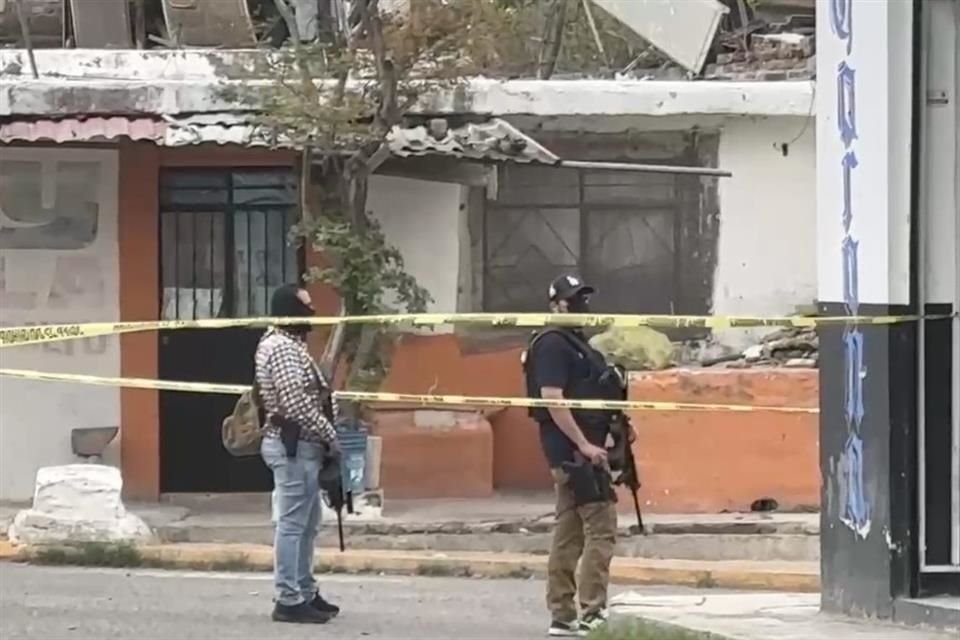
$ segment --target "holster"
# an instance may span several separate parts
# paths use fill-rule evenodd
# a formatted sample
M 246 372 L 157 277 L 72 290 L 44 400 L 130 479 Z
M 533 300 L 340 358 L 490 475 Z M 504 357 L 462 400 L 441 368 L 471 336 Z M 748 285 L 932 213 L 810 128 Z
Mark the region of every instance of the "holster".
M 297 454 L 298 444 L 301 432 L 301 425 L 294 420 L 278 415 L 274 415 L 271 419 L 280 428 L 280 439 L 283 444 L 288 458 L 295 458 Z
M 577 507 L 595 503 L 615 501 L 616 497 L 613 489 L 610 475 L 605 469 L 592 464 L 580 456 L 573 462 L 566 462 L 562 464 L 562 468 L 568 477 L 568 484 L 574 495 L 574 501 Z

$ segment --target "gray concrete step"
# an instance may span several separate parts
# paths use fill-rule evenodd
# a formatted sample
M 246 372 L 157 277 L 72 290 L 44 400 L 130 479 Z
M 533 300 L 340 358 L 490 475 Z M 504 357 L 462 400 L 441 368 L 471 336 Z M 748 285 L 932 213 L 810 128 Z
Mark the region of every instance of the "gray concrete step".
M 345 520 L 346 544 L 355 549 L 462 551 L 484 551 L 537 554 L 549 553 L 553 505 L 549 493 L 499 495 L 491 499 L 386 500 L 383 519 L 365 522 Z M 743 514 L 728 513 L 722 514 L 650 514 L 644 517 L 649 535 L 633 535 L 634 515 L 621 514 L 618 554 L 625 557 L 689 560 L 770 560 L 818 562 L 819 558 L 819 514 Z M 230 543 L 271 544 L 274 530 L 269 520 L 269 496 L 265 494 L 232 495 L 226 496 L 183 495 L 167 496 L 161 505 L 131 505 L 131 509 L 146 520 L 165 542 Z M 337 545 L 335 522 L 326 521 L 318 543 L 323 546 Z
M 429 550 L 445 552 L 487 551 L 544 555 L 549 552 L 552 523 L 552 497 L 547 494 L 526 494 L 462 500 L 386 500 L 383 518 L 367 522 L 346 519 L 345 528 L 348 546 L 355 549 L 408 551 Z M 815 562 L 819 560 L 819 514 L 791 514 L 724 513 L 720 514 L 645 514 L 648 535 L 635 535 L 631 529 L 636 520 L 631 514 L 621 514 L 618 554 L 624 557 L 659 559 L 735 561 L 739 560 Z M 269 494 L 191 495 L 166 496 L 160 503 L 127 505 L 129 509 L 145 520 L 163 542 L 271 544 L 273 538 Z M 337 545 L 335 521 L 325 521 L 318 543 L 323 546 Z M 0 536 L 17 509 L 9 506 L 0 509 Z
M 654 534 L 643 536 L 622 532 L 617 547 L 618 556 L 655 559 L 702 560 L 754 560 L 819 561 L 819 536 L 784 534 Z M 357 527 L 347 527 L 345 534 L 347 546 L 354 549 L 415 551 L 424 550 L 452 552 L 502 552 L 547 555 L 550 548 L 550 534 L 545 532 L 529 533 L 416 533 L 370 534 Z M 229 526 L 217 527 L 173 525 L 157 528 L 162 542 L 272 544 L 273 527 L 266 524 L 258 526 Z M 318 540 L 318 546 L 334 547 L 338 544 L 335 526 L 324 526 Z

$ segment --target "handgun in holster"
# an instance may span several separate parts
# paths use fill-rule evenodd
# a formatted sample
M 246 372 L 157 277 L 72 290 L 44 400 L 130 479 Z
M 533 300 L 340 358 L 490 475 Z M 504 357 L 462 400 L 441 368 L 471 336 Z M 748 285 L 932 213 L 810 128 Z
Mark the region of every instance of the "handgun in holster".
M 573 462 L 564 462 L 561 467 L 568 477 L 568 485 L 573 493 L 576 506 L 583 506 L 589 504 L 604 502 L 616 502 L 616 495 L 613 489 L 610 474 L 602 467 L 594 465 L 577 453 Z
M 285 450 L 287 458 L 295 458 L 297 454 L 298 444 L 300 437 L 302 428 L 299 422 L 278 414 L 271 415 L 271 420 L 280 430 L 280 438 Z
M 283 444 L 288 458 L 296 458 L 298 446 L 303 427 L 299 422 L 279 414 L 274 414 L 271 418 L 272 422 L 280 428 L 280 439 Z M 332 394 L 329 388 L 322 384 L 318 376 L 317 383 L 320 388 L 320 409 L 332 424 L 334 420 L 332 404 Z

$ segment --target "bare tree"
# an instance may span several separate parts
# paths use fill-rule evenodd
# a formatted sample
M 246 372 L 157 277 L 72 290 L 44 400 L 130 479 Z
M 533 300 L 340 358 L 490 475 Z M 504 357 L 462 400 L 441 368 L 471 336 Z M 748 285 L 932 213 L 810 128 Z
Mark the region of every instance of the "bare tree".
M 264 112 L 260 122 L 275 135 L 301 147 L 301 185 L 303 217 L 295 235 L 324 255 L 328 266 L 312 270 L 309 277 L 331 285 L 339 291 L 347 314 L 361 315 L 388 311 L 389 301 L 409 312 L 423 311 L 431 298 L 405 270 L 401 254 L 388 244 L 377 222 L 366 213 L 368 178 L 390 154 L 388 139 L 395 128 L 424 123 L 410 112 L 423 96 L 455 88 L 475 74 L 493 75 L 534 73 L 547 79 L 562 61 L 602 68 L 602 58 L 612 52 L 601 50 L 598 66 L 597 42 L 606 37 L 614 56 L 624 48 L 621 41 L 611 40 L 604 15 L 589 23 L 578 4 L 576 14 L 568 9 L 568 0 L 410 0 L 408 10 L 387 12 L 377 0 L 329 0 L 332 28 L 316 30 L 330 36 L 306 43 L 301 36 L 296 16 L 297 0 L 273 0 L 289 31 L 289 44 L 273 55 L 267 71 L 274 80 L 270 89 L 256 97 Z M 362 372 L 375 345 L 374 331 L 348 330 L 343 346 L 352 363 L 352 381 Z M 565 42 L 571 44 L 568 57 L 563 57 Z M 326 354 L 336 362 L 341 353 Z M 629 61 L 632 50 L 621 56 Z

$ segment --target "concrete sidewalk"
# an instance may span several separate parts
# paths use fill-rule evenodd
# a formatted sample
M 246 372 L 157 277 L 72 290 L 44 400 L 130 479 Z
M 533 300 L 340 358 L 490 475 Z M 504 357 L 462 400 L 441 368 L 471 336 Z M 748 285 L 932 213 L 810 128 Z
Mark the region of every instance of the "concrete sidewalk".
M 347 553 L 332 549 L 336 544 L 336 527 L 328 520 L 318 540 L 320 568 L 327 571 L 504 577 L 544 576 L 552 526 L 552 497 L 545 494 L 500 496 L 487 500 L 390 500 L 381 520 L 346 522 Z M 635 521 L 629 516 L 621 517 L 621 535 L 612 572 L 612 581 L 624 584 L 653 584 L 727 588 L 815 591 L 819 588 L 818 514 L 694 514 L 690 515 L 651 515 L 646 518 L 650 535 L 632 535 L 629 528 Z M 143 518 L 154 532 L 158 545 L 141 547 L 138 554 L 146 565 L 191 569 L 271 570 L 273 529 L 270 519 L 269 494 L 169 496 L 161 503 L 129 505 L 128 509 Z M 0 556 L 15 560 L 36 559 L 37 549 L 17 548 L 0 541 Z M 0 539 L 16 512 L 25 505 L 0 506 Z
M 388 500 L 382 517 L 375 520 L 346 517 L 345 528 L 352 549 L 407 551 L 486 552 L 544 555 L 549 551 L 552 526 L 553 497 L 549 493 L 499 495 L 488 499 Z M 631 530 L 636 518 L 630 514 L 621 515 L 617 554 L 629 558 L 666 559 L 693 561 L 779 561 L 816 563 L 819 559 L 818 514 L 650 514 L 645 516 L 648 535 L 638 535 Z M 269 494 L 248 494 L 212 495 L 196 494 L 165 496 L 162 503 L 128 504 L 128 509 L 142 518 L 152 529 L 159 543 L 201 543 L 271 545 L 274 537 L 270 515 Z M 327 519 L 317 544 L 331 548 L 338 543 L 333 518 Z M 28 505 L 0 505 L 0 538 L 18 510 Z
M 786 562 L 744 562 L 661 560 L 618 557 L 614 559 L 611 571 L 611 581 L 616 584 L 657 585 L 757 590 L 819 591 L 819 565 L 814 563 Z M 423 551 L 348 550 L 320 549 L 317 555 L 318 571 L 341 573 L 374 573 L 412 575 L 462 576 L 497 578 L 545 577 L 547 557 L 543 555 L 473 552 L 448 553 Z M 272 547 L 265 545 L 209 544 L 169 544 L 139 546 L 136 558 L 126 558 L 131 565 L 177 569 L 250 571 L 255 570 L 271 571 L 273 563 Z M 73 555 L 74 560 L 68 560 L 61 548 L 21 547 L 0 541 L 0 560 L 31 562 L 48 562 L 84 564 L 85 558 L 82 549 Z M 104 556 L 97 552 L 98 561 Z
M 710 634 L 710 638 L 723 640 L 956 640 L 957 635 L 924 628 L 907 628 L 870 620 L 861 620 L 828 616 L 819 612 L 820 598 L 816 594 L 784 593 L 720 594 L 664 596 L 627 592 L 615 596 L 611 603 L 611 624 L 628 624 L 632 620 L 640 619 L 649 622 L 671 625 Z
M 346 518 L 347 525 L 392 527 L 405 530 L 435 530 L 444 524 L 448 529 L 460 525 L 470 528 L 549 525 L 554 509 L 553 493 L 531 492 L 500 494 L 487 498 L 443 499 L 386 499 L 383 518 L 375 522 L 367 522 Z M 235 494 L 168 494 L 157 503 L 127 503 L 127 508 L 155 528 L 178 527 L 244 526 L 269 524 L 270 493 L 239 493 Z M 819 513 L 718 513 L 714 514 L 644 514 L 645 523 L 652 532 L 686 534 L 750 534 L 819 535 Z M 0 534 L 4 533 L 17 511 L 30 507 L 29 503 L 0 503 Z M 620 528 L 625 529 L 634 525 L 636 519 L 632 512 L 620 514 Z

